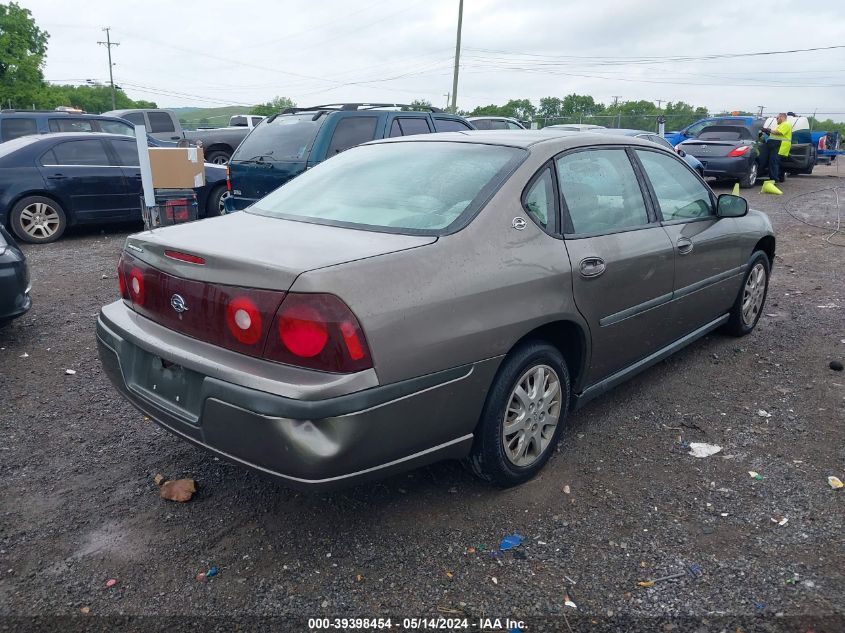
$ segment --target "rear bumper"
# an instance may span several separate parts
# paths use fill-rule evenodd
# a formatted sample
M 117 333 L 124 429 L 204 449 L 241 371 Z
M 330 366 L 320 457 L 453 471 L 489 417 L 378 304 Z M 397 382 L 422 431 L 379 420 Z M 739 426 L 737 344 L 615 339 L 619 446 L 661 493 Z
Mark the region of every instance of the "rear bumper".
M 461 458 L 468 454 L 486 393 L 500 359 L 489 360 L 390 385 L 378 386 L 321 399 L 319 391 L 310 393 L 308 400 L 288 397 L 223 380 L 210 364 L 206 373 L 195 367 L 176 367 L 182 378 L 175 387 L 165 385 L 168 370 L 149 369 L 173 361 L 166 345 L 159 345 L 153 336 L 140 339 L 131 324 L 144 317 L 121 314 L 129 309 L 113 304 L 103 309 L 96 325 L 100 360 L 111 381 L 130 402 L 165 429 L 222 457 L 270 476 L 292 488 L 315 490 L 334 489 L 379 478 L 444 459 Z M 324 390 L 337 392 L 336 384 Z
M 744 157 L 729 158 L 725 157 L 712 158 L 708 157 L 698 157 L 698 159 L 703 165 L 705 177 L 711 177 L 719 179 L 739 179 L 748 174 L 751 166 L 751 162 L 748 158 Z

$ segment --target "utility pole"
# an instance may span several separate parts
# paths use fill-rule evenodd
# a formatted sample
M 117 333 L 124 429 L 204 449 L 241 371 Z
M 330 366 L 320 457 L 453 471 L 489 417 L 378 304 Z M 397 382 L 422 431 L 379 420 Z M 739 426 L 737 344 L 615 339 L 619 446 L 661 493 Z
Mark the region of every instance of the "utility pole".
M 451 109 L 452 113 L 456 113 L 457 111 L 456 105 L 459 69 L 459 63 L 461 43 L 462 18 L 463 10 L 463 0 L 459 0 L 459 11 L 457 29 L 456 47 L 454 67 L 452 91 L 451 94 Z
M 446 104 L 445 108 L 447 112 L 448 111 L 450 106 L 450 93 L 446 93 L 444 96 L 446 97 Z
M 108 54 L 110 83 L 111 87 L 112 106 L 112 110 L 116 110 L 116 105 L 115 88 L 113 78 L 113 65 L 111 55 L 111 48 L 114 46 L 119 46 L 120 42 L 110 42 L 110 27 L 104 27 L 102 30 L 107 33 L 107 41 L 98 41 L 98 45 L 103 45 L 107 47 Z
M 759 105 L 758 108 L 759 108 L 758 117 L 761 118 L 763 113 L 764 107 L 763 105 Z
M 661 105 L 665 100 L 660 99 L 656 99 L 658 109 L 661 109 Z
M 618 101 L 621 97 L 621 95 L 615 95 L 617 96 L 612 96 L 613 100 L 613 107 L 615 107 L 618 105 Z

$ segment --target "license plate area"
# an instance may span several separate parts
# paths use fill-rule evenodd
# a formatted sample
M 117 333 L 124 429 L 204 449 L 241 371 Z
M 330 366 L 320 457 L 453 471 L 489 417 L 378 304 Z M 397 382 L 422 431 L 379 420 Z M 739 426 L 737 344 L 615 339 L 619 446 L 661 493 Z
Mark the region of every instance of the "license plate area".
M 204 377 L 198 373 L 136 347 L 135 358 L 133 364 L 132 378 L 128 386 L 148 399 L 195 426 L 198 422 L 201 405 L 201 391 Z

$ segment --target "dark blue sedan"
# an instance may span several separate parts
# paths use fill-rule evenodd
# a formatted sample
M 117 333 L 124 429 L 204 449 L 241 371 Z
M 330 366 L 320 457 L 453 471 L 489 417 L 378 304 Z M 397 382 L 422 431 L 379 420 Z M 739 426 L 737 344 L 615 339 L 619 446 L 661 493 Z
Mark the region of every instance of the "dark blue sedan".
M 68 227 L 77 224 L 109 223 L 141 220 L 140 202 L 141 184 L 139 163 L 135 138 L 120 135 L 97 133 L 60 133 L 23 137 L 0 144 L 0 224 L 8 226 L 21 240 L 32 243 L 45 243 L 57 240 Z M 206 185 L 196 189 L 200 215 L 219 215 L 226 195 L 226 168 L 205 164 Z

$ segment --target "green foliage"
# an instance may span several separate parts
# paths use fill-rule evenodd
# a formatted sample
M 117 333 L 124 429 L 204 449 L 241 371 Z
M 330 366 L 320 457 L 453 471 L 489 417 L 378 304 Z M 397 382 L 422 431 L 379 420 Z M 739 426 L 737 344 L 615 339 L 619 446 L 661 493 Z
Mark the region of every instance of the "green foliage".
M 102 113 L 112 109 L 110 85 L 85 85 L 81 86 L 65 85 L 43 85 L 37 92 L 33 101 L 37 109 L 52 109 L 58 106 L 72 106 L 83 110 L 89 113 Z M 143 100 L 132 100 L 123 91 L 118 89 L 115 93 L 116 109 L 141 108 L 153 108 L 157 107 L 154 102 Z M 26 108 L 32 105 L 24 103 L 21 107 Z
M 516 100 L 512 99 L 502 106 L 491 105 L 478 107 L 468 114 L 468 116 L 498 116 L 514 118 L 520 120 L 530 120 L 536 115 L 536 107 L 527 99 L 522 99 Z
M 21 7 L 15 1 L 8 4 L 0 4 L 0 102 L 6 107 L 10 102 L 13 106 L 19 103 L 32 103 L 36 94 L 43 84 L 43 68 L 49 34 L 37 28 L 29 10 Z
M 423 99 L 415 99 L 408 104 L 408 106 L 401 108 L 401 111 L 417 111 L 421 110 L 425 111 L 430 109 L 432 107 L 432 103 L 430 101 Z
M 562 99 L 557 97 L 545 97 L 540 100 L 540 107 L 536 114 L 539 127 L 543 127 L 557 123 L 572 122 L 584 122 L 585 118 L 602 115 L 606 109 L 603 104 L 595 102 L 592 96 L 586 95 L 578 95 L 574 93 L 566 96 Z M 599 125 L 603 123 L 596 121 Z
M 836 122 L 831 119 L 819 120 L 811 116 L 808 120 L 813 131 L 836 132 L 840 133 L 840 137 L 845 137 L 845 123 L 841 122 Z
M 254 114 L 266 116 L 280 112 L 284 109 L 290 107 L 296 107 L 296 103 L 288 97 L 277 96 L 269 102 L 257 105 L 250 110 L 250 114 Z

